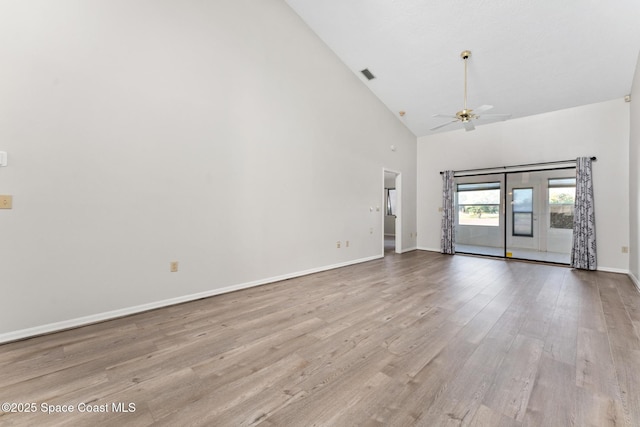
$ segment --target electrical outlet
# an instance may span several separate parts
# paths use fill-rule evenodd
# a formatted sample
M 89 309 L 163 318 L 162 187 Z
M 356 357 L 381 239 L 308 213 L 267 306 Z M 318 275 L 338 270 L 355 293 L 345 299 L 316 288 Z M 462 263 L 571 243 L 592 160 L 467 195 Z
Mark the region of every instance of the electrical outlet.
M 336 245 L 336 246 L 338 249 L 341 248 L 341 243 L 339 240 Z
M 629 248 L 626 246 L 622 246 L 621 251 L 622 249 L 622 253 L 629 253 Z
M 12 196 L 10 195 L 0 195 L 0 209 L 12 209 Z
M 174 261 L 170 263 L 170 272 L 178 272 L 178 262 L 176 261 Z

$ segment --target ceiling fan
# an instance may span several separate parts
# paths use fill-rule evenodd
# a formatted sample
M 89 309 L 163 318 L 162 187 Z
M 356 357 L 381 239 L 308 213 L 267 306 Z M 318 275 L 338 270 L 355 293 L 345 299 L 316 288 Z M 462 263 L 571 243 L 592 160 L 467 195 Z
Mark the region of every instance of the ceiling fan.
M 431 117 L 449 118 L 455 119 L 453 120 L 429 129 L 433 131 L 457 122 L 461 122 L 466 131 L 470 131 L 476 129 L 472 120 L 485 119 L 489 119 L 506 120 L 512 116 L 509 114 L 482 114 L 494 107 L 490 105 L 483 105 L 473 110 L 467 108 L 467 60 L 471 55 L 471 51 L 465 50 L 460 55 L 464 61 L 464 105 L 462 110 L 457 112 L 455 115 L 440 114 L 436 114 Z

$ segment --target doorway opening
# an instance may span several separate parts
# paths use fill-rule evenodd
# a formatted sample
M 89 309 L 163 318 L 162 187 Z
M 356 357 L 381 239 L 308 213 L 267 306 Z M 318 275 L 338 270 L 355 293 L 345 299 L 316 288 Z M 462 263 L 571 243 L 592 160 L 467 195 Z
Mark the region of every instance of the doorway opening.
M 383 255 L 390 253 L 402 253 L 402 227 L 401 214 L 402 210 L 401 203 L 401 174 L 400 172 L 387 169 L 383 169 L 383 191 L 382 228 L 382 249 Z

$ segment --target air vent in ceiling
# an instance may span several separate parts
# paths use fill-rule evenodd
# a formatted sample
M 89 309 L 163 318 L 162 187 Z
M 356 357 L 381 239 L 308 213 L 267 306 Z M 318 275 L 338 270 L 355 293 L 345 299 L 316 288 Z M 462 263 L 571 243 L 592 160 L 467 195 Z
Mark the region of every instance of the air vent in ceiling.
M 367 69 L 365 69 L 360 72 L 369 80 L 371 80 L 375 78 L 375 76 Z

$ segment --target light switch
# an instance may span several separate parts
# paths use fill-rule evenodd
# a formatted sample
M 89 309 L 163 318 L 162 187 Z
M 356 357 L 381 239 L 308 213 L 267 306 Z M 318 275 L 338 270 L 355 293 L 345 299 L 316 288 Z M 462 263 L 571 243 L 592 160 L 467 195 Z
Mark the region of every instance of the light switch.
M 10 195 L 0 195 L 0 209 L 12 209 L 12 196 Z

